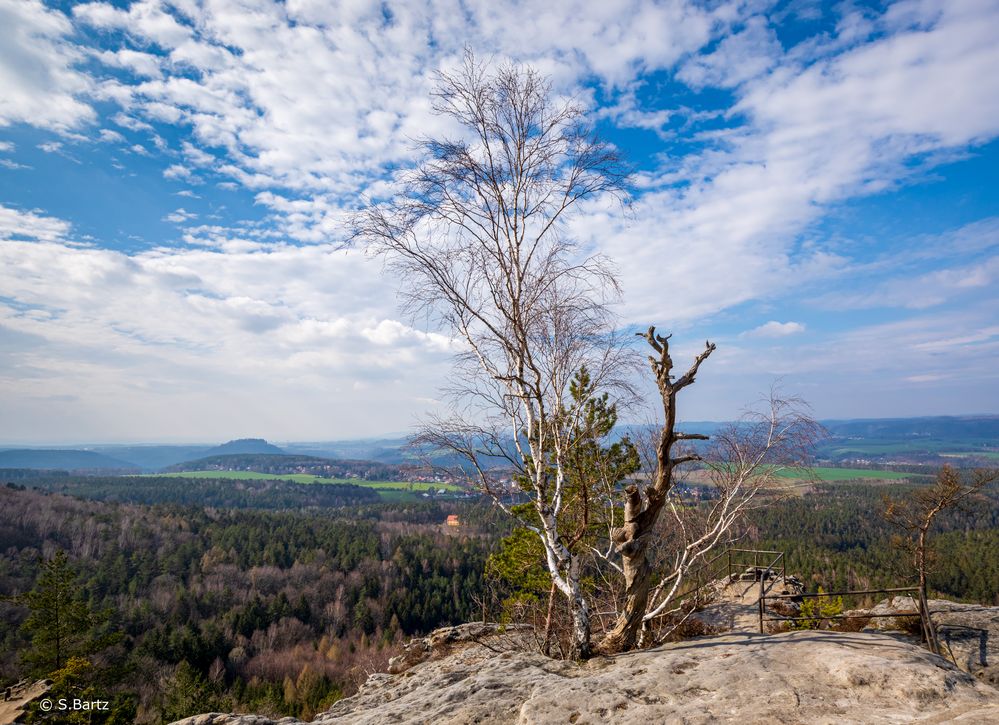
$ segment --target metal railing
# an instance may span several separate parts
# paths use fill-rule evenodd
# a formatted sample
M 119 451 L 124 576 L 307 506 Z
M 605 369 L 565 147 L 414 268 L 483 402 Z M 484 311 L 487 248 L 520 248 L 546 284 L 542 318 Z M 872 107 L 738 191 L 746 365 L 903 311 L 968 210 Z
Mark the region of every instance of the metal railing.
M 833 619 L 840 620 L 897 617 L 919 617 L 922 637 L 930 651 L 940 655 L 940 647 L 928 606 L 925 592 L 918 587 L 910 587 L 814 593 L 786 594 L 768 594 L 769 588 L 779 579 L 785 587 L 787 582 L 785 555 L 783 551 L 728 548 L 686 575 L 693 583 L 686 591 L 673 597 L 676 601 L 699 593 L 709 582 L 721 578 L 724 561 L 724 576 L 730 583 L 739 580 L 759 582 L 758 611 L 760 633 L 765 633 L 765 623 Z M 826 616 L 766 617 L 766 600 L 801 600 L 805 598 L 898 593 L 915 593 L 916 611 L 885 614 L 830 615 Z
M 752 575 L 752 581 L 763 581 L 770 578 L 770 574 L 781 577 L 782 583 L 786 584 L 786 567 L 784 563 L 784 552 L 780 551 L 745 549 L 732 548 L 727 550 L 728 558 L 727 576 L 731 582 L 737 571 L 741 569 L 740 578 L 746 574 L 749 568 Z M 752 555 L 752 565 L 748 560 L 748 555 Z M 768 558 L 774 556 L 773 560 Z
M 672 597 L 677 601 L 693 594 L 697 594 L 709 583 L 723 576 L 730 582 L 742 577 L 748 573 L 752 573 L 752 581 L 760 580 L 765 573 L 773 572 L 786 584 L 786 569 L 784 565 L 784 553 L 778 551 L 729 548 L 721 552 L 688 574 L 686 578 L 694 583 L 683 592 Z M 767 566 L 763 567 L 762 562 L 768 562 Z M 723 575 L 721 564 L 725 564 Z
M 759 610 L 759 627 L 761 633 L 765 633 L 765 622 L 777 622 L 837 620 L 910 617 L 919 616 L 923 640 L 932 653 L 940 654 L 940 645 L 930 615 L 925 593 L 919 586 L 865 590 L 855 590 L 790 594 L 766 594 L 761 582 L 761 590 L 758 602 Z M 826 615 L 816 614 L 804 616 L 765 617 L 766 600 L 802 600 L 806 598 L 882 594 L 896 594 L 898 593 L 913 593 L 916 611 L 912 612 L 899 612 L 880 614 Z

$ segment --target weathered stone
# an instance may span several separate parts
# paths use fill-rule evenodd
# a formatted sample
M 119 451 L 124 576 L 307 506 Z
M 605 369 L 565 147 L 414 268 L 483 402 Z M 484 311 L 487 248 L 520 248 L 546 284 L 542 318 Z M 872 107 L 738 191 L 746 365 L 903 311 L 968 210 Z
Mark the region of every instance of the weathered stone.
M 999 609 L 930 601 L 942 640 L 961 668 L 927 651 L 911 638 L 899 633 L 808 631 L 758 635 L 758 612 L 753 594 L 738 582 L 715 591 L 715 602 L 697 615 L 733 629 L 729 634 L 697 639 L 578 664 L 548 659 L 526 646 L 530 639 L 522 629 L 502 634 L 495 625 L 477 624 L 446 628 L 409 644 L 394 673 L 372 675 L 356 695 L 338 702 L 311 725 L 372 725 L 384 723 L 615 723 L 643 725 L 656 722 L 699 724 L 817 723 L 842 725 L 911 722 L 980 725 L 999 722 L 999 689 L 993 687 L 999 639 Z M 277 721 L 245 715 L 211 715 L 209 720 L 189 718 L 182 725 L 303 725 L 291 718 Z M 874 610 L 890 614 L 915 608 L 910 597 L 881 602 Z
M 985 723 L 999 720 L 999 692 L 914 644 L 882 634 L 815 631 L 766 636 L 745 633 L 700 639 L 593 661 L 581 665 L 550 660 L 531 652 L 494 653 L 482 647 L 471 646 L 440 660 L 423 663 L 400 676 L 370 680 L 356 696 L 340 701 L 314 722 L 326 725 L 392 723 L 648 723 L 652 722 L 829 723 L 959 722 Z

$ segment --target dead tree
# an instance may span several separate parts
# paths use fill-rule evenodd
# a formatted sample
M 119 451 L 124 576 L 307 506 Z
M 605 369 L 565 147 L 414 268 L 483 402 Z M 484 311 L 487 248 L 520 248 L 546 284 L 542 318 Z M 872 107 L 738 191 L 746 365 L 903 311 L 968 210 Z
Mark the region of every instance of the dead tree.
M 680 594 L 697 590 L 704 581 L 691 581 L 692 574 L 708 560 L 711 553 L 732 544 L 737 522 L 755 507 L 768 505 L 788 494 L 795 480 L 808 480 L 813 449 L 824 429 L 812 419 L 801 399 L 783 396 L 775 386 L 757 408 L 712 434 L 712 444 L 704 451 L 700 474 L 713 496 L 710 503 L 686 507 L 671 488 L 659 529 L 670 532 L 670 545 L 659 550 L 653 564 L 657 582 L 651 593 L 643 620 L 647 627 L 658 618 L 681 611 Z M 666 624 L 645 642 L 660 641 L 672 633 L 673 625 Z
M 677 393 L 694 383 L 700 366 L 717 348 L 709 341 L 686 372 L 677 379 L 673 374 L 673 362 L 669 353 L 669 336 L 656 335 L 653 326 L 643 335 L 656 354 L 648 357 L 661 397 L 663 424 L 652 450 L 653 469 L 647 486 L 631 485 L 625 489 L 623 525 L 612 531 L 613 553 L 620 557 L 620 564 L 614 564 L 624 578 L 624 597 L 615 625 L 600 642 L 600 650 L 609 653 L 634 649 L 650 621 L 668 612 L 689 573 L 715 547 L 728 543 L 729 532 L 760 491 L 772 486 L 784 468 L 805 466 L 821 429 L 803 410 L 799 400 L 782 397 L 773 389 L 764 411 L 750 414 L 720 433 L 709 461 L 683 442 L 709 440 L 706 435 L 676 431 Z M 705 463 L 718 497 L 712 506 L 694 516 L 678 507 L 674 489 L 683 465 L 695 462 Z M 653 557 L 662 526 L 671 528 L 677 543 L 668 557 Z
M 704 435 L 683 433 L 676 430 L 676 396 L 684 388 L 694 383 L 699 367 L 717 347 L 708 341 L 704 351 L 696 357 L 688 372 L 674 381 L 672 360 L 669 354 L 669 336 L 655 335 L 655 326 L 650 326 L 644 337 L 657 354 L 648 356 L 661 398 L 664 422 L 655 451 L 656 469 L 648 486 L 641 488 L 634 483 L 625 489 L 624 524 L 613 532 L 614 547 L 621 558 L 621 569 L 625 582 L 624 603 L 614 627 L 600 643 L 601 650 L 607 652 L 625 651 L 634 647 L 643 623 L 655 574 L 648 553 L 652 535 L 675 479 L 674 472 L 678 465 L 701 458 L 691 451 L 674 456 L 674 446 L 683 440 L 707 439 Z

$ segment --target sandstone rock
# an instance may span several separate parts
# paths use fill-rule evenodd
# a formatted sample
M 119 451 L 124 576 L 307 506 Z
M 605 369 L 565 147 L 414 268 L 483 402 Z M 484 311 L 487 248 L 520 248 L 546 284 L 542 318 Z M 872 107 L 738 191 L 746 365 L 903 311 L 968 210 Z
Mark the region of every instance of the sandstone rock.
M 399 674 L 418 664 L 434 657 L 440 657 L 450 652 L 456 645 L 480 641 L 487 638 L 494 639 L 503 634 L 515 637 L 518 645 L 524 645 L 518 635 L 530 631 L 530 627 L 526 625 L 508 625 L 504 626 L 493 623 L 467 623 L 460 625 L 438 629 L 425 638 L 414 639 L 404 646 L 402 654 L 390 659 L 388 670 L 390 674 Z
M 276 720 L 261 716 L 217 713 L 209 713 L 190 717 L 177 721 L 172 725 L 308 725 L 294 718 L 287 717 Z
M 644 725 L 665 722 L 689 725 L 799 723 L 875 725 L 881 723 L 999 723 L 999 690 L 994 687 L 999 638 L 999 609 L 935 601 L 929 602 L 942 639 L 962 669 L 933 654 L 902 633 L 805 631 L 763 636 L 753 632 L 758 614 L 747 593 L 733 592 L 716 601 L 704 614 L 716 608 L 742 630 L 576 664 L 548 659 L 530 649 L 525 631 L 499 632 L 496 625 L 472 624 L 438 630 L 424 639 L 414 640 L 393 665 L 394 674 L 372 675 L 356 695 L 340 701 L 310 725 L 372 725 L 384 723 L 615 723 Z M 247 715 L 206 714 L 180 721 L 183 725 L 305 725 L 289 717 L 278 721 Z M 883 602 L 874 609 L 888 613 L 911 610 L 915 603 L 905 597 Z
M 45 679 L 33 682 L 22 680 L 4 689 L 3 696 L 0 700 L 0 725 L 7 725 L 11 723 L 15 723 L 26 710 L 30 703 L 40 698 L 47 693 L 53 681 Z
M 929 606 L 940 643 L 945 655 L 952 656 L 958 667 L 995 686 L 999 686 L 999 607 L 988 607 L 937 600 L 930 600 Z
M 767 636 L 746 633 L 699 639 L 609 658 L 598 658 L 582 665 L 550 660 L 532 652 L 495 653 L 473 645 L 440 660 L 425 662 L 400 675 L 370 680 L 355 696 L 341 701 L 314 721 L 315 725 L 395 723 L 654 723 L 830 723 L 964 722 L 979 723 L 999 722 L 999 692 L 914 644 L 884 634 L 813 631 Z

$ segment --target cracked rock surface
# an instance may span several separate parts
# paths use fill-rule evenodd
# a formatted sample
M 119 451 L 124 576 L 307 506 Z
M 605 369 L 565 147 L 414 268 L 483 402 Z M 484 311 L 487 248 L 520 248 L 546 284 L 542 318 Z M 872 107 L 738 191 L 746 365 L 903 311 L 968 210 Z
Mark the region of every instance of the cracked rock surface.
M 551 660 L 530 652 L 503 649 L 506 635 L 462 641 L 437 659 L 431 657 L 396 674 L 373 675 L 356 695 L 340 701 L 313 721 L 314 725 L 396 723 L 654 723 L 661 722 L 698 724 L 738 722 L 743 725 L 770 723 L 860 723 L 999 723 L 999 690 L 923 649 L 890 633 L 806 631 L 767 636 L 743 632 L 702 638 L 612 657 L 598 657 L 582 665 Z M 299 725 L 295 719 L 271 720 L 254 716 L 208 714 L 182 720 L 183 725 Z

